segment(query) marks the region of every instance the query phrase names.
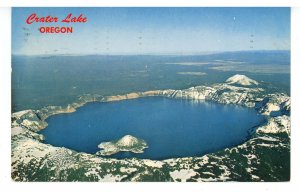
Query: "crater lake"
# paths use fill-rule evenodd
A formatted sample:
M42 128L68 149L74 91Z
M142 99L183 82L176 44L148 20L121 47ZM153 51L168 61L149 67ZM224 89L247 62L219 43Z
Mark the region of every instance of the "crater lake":
M61 114L52 116L47 119L48 127L39 132L45 136L44 142L56 146L69 148L81 152L85 152L93 154L100 150L97 146L102 142L117 140L126 135L131 135L145 141L149 147L142 153L138 154L130 152L121 152L107 157L122 158L129 158L134 157L139 158L156 159L158 160L177 157L199 156L243 143L248 139L255 127L264 122L264 117L256 112L254 109L233 105L225 105L212 102L178 99L159 97L148 97L142 98L112 102L100 102L89 103L82 107L77 109L75 113Z

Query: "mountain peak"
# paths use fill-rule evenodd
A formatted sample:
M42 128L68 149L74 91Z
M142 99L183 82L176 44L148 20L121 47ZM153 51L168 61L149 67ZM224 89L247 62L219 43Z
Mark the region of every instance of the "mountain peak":
M231 77L226 80L226 83L231 84L236 84L244 86L255 85L257 85L260 84L256 81L244 75L237 74Z

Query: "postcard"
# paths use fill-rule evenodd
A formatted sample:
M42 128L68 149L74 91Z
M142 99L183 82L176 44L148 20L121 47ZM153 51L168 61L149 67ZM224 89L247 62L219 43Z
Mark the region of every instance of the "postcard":
M290 147L291 125L290 115L291 105L290 91L291 9L280 7L218 7L94 7L85 8L57 7L31 8L20 7L12 9L12 61L11 176L14 181L44 181L143 182L219 182L238 181L281 182L290 180Z

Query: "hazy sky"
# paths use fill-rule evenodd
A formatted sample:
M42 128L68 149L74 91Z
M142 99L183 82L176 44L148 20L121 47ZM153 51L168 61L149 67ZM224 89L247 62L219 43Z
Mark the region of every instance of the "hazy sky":
M290 8L13 8L12 33L12 50L13 54L24 54L28 55L43 54L145 54L160 54L173 53L182 54L218 51L261 50L290 50ZM77 17L81 12L88 18L88 22L83 24L66 24L59 22L54 24L44 23L26 24L26 19L31 13L36 13L40 16L57 16L60 20L70 13ZM73 26L73 34L43 34L38 31L39 26Z

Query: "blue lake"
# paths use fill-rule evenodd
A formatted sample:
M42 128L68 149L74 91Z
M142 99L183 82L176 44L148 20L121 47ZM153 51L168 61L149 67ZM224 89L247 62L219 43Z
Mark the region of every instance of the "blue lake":
M97 146L102 142L116 140L128 134L141 139L145 140L149 147L141 154L137 154L129 152L122 152L107 157L122 158L129 158L133 157L155 159L164 159L174 157L199 156L204 154L218 151L227 147L231 147L242 143L249 138L251 130L265 121L264 117L260 115L253 109L232 105L224 105L211 102L198 102L190 100L173 99L161 97L149 97L130 100L125 100L116 102L96 103L90 103L80 108L74 113L54 115L47 119L48 127L40 132L45 136L45 142L57 146L61 146L81 152L85 152L94 154L99 150Z

